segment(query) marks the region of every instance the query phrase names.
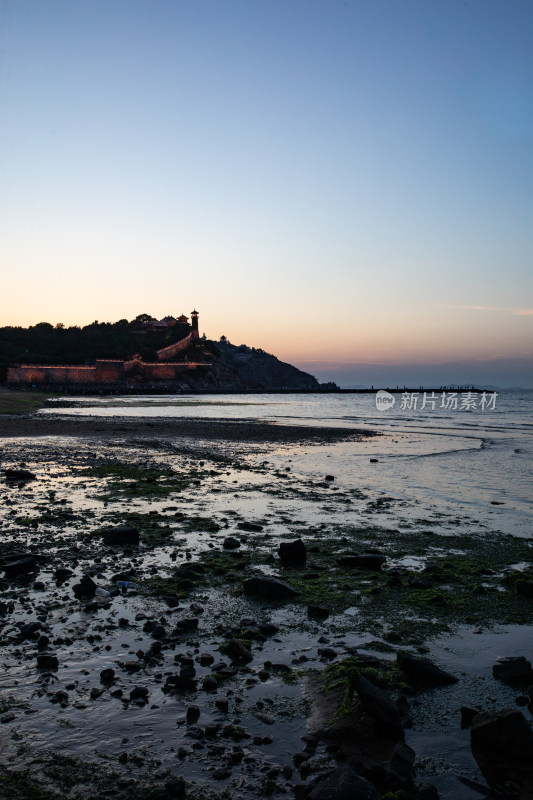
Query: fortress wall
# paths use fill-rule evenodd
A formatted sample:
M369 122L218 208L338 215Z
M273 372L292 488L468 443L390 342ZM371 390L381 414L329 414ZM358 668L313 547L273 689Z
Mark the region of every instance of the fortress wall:
M114 360L96 360L96 383L119 382L124 379L125 365L124 361Z
M192 369L196 369L198 365L195 363L186 362L184 363L164 363L144 364L144 377L149 380L172 380L176 378L178 374Z
M7 383L23 383L40 384L59 383L82 384L92 384L96 382L96 368L91 366L56 366L22 365L23 366L7 368Z
M7 368L7 384L29 384L42 385L57 384L61 385L120 384L126 379L126 372L135 366L139 367L141 374L141 380L156 381L173 381L181 374L196 369L200 366L212 366L208 364L202 364L191 362L171 363L147 363L135 361L130 362L98 360L95 366L54 366L24 365Z
M185 350L190 346L194 337L191 331L186 337L167 347L157 351L157 355L158 361L164 361L174 357Z

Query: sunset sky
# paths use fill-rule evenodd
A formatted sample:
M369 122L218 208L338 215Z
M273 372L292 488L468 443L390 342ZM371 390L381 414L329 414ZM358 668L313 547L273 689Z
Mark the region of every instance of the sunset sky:
M109 0L0 0L0 207L1 325L28 325L43 321L68 325L133 318L144 311L158 317L199 309L201 333L260 347L325 379L345 385L434 381L533 386L533 3L529 0Z

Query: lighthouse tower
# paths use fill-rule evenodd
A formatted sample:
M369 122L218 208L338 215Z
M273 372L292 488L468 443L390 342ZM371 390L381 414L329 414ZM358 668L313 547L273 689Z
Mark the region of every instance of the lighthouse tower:
M198 319L199 313L194 309L191 313L191 333L194 338L199 338Z

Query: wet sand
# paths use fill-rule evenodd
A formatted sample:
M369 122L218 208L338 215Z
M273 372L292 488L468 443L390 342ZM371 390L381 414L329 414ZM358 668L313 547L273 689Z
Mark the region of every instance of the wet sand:
M351 428L329 428L305 425L292 425L264 422L252 419L244 419L237 421L220 418L151 418L150 420L124 417L75 417L33 414L29 415L0 415L0 437L75 436L85 438L105 438L121 436L160 438L195 438L206 440L251 443L305 444L310 443L324 444L350 440L355 441L372 436L377 433Z

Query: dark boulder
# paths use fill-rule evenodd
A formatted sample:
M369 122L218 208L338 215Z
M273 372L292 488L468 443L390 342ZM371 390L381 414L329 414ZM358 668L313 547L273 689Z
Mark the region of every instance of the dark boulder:
M144 702L147 702L149 691L147 687L139 686L135 686L130 692L130 700L140 700Z
M273 623L269 622L261 624L258 626L260 633L267 637L272 636L279 633L279 627Z
M460 711L461 715L461 728L466 729L470 727L474 719L477 715L480 712L467 706L462 706Z
M386 771L386 783L388 788L395 792L408 787L413 783L414 771L413 767L415 759L415 754L414 750L403 742L398 742L394 748L389 760Z
M57 583L62 583L69 579L73 574L72 570L68 568L64 567L59 567L55 570L54 577Z
M246 663L253 660L253 655L247 646L236 638L223 643L220 647L220 652L230 657L233 662L242 663Z
M198 627L199 622L198 618L183 618L177 622L176 627L176 633L181 634L185 632L190 632L196 630Z
M308 616L317 619L325 619L329 616L330 612L328 609L320 606L312 605L307 605L307 612Z
M17 560L4 563L3 568L6 578L14 578L20 575L36 574L39 570L35 560L31 555Z
M200 716L200 709L198 705L192 705L187 708L186 716L186 720L188 724L195 724L198 720Z
M295 567L304 565L306 560L307 549L302 539L301 538L291 542L283 542L279 545L278 552L280 559L284 566L291 567Z
M399 668L405 673L411 683L415 686L426 688L432 688L447 685L458 682L458 678L443 670L427 659L422 658L400 651L397 655L397 660Z
M251 532L259 532L263 530L263 525L246 521L238 523L237 527L241 530Z
M81 580L79 584L76 584L72 587L74 594L77 599L89 598L93 598L95 596L95 592L97 588L97 584L88 576L84 576Z
M139 545L139 530L133 526L123 525L107 530L103 535L103 542L107 545Z
M518 657L504 657L497 659L497 663L493 666L492 671L494 677L506 683L512 684L515 683L533 683L533 670L529 661L523 656Z
M508 708L497 712L476 715L471 728L471 751L490 787L505 784L510 781L521 786L521 792L519 796L524 798L533 796L533 733L524 715L518 709Z
M57 657L51 654L38 654L37 657L37 666L39 669L46 670L57 671L59 665Z
M186 787L185 781L183 777L173 777L165 783L165 791L168 798L172 798L181 797L184 795Z
M223 544L223 548L231 550L232 549L238 549L241 545L240 540L234 537L229 536L224 539Z
M14 481L28 481L36 479L36 475L30 471L25 469L5 469L4 472L7 480Z
M471 729L471 749L491 753L496 757L506 758L510 760L528 760L533 770L533 733L524 715L518 709L508 708L492 713L478 714L473 721Z
M404 740L404 731L402 725L400 712L396 704L391 700L387 696L383 691L376 687L367 679L363 676L359 676L356 682L355 687L361 706L368 714L374 718L379 733L383 736L398 740Z
M386 557L378 554L350 554L336 559L338 565L349 568L365 569L373 571L380 571L383 565L386 561Z
M167 634L165 629L163 625L155 624L153 628L151 629L150 634L152 638L157 639L165 639Z
M417 800L439 800L439 796L437 788L432 784L426 783L424 782L417 787L418 792L417 796Z
M20 634L23 639L28 639L37 638L38 635L43 625L38 621L34 621L21 625L20 630Z
M300 593L288 584L276 577L270 576L255 576L244 581L244 590L246 594L272 600L282 600L294 598Z
M166 594L168 595L163 595L163 599L166 603L169 608L179 608L180 599L177 595L173 594Z
M169 692L187 692L196 690L197 686L197 682L194 677L181 674L177 675L173 675L167 676L164 691Z
M312 782L306 795L307 800L381 800L382 794L370 782L360 777L349 765L345 764L338 767L325 775L318 778Z

